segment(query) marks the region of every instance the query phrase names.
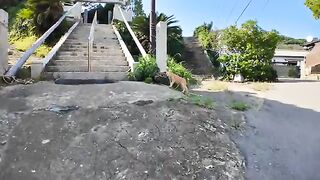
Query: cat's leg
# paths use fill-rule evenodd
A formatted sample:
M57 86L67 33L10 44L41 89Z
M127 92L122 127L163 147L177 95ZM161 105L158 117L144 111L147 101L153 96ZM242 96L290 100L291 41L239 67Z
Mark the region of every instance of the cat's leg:
M181 86L183 90L182 92L185 94L187 91L187 87L183 84L181 84Z
M170 82L170 88L172 88L175 82L171 79Z

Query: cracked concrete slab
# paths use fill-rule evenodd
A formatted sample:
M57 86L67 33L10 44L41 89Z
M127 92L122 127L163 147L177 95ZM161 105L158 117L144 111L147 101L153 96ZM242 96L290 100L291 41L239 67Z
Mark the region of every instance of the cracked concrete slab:
M12 180L17 179L37 180L46 179L50 180L63 179L220 179L243 179L244 174L243 161L238 150L229 137L226 125L214 110L207 110L178 99L183 96L180 92L170 90L168 87L132 82L124 82L102 85L86 85L72 86L58 85L48 82L41 82L31 85L23 86L19 85L6 87L1 90L0 95L1 104L0 109L0 142L6 142L0 145L0 179Z

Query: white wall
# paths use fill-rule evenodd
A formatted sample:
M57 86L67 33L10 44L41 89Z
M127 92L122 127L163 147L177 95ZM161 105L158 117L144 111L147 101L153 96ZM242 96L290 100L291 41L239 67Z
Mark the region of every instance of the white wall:
M167 51L167 23L165 22L160 22L157 24L156 31L156 59L158 67L160 70L160 72L166 72L167 70L167 58L168 60Z
M8 51L9 47L8 40L8 13L5 11L1 9L0 10L0 41L1 39L0 48L0 76L4 74L8 67Z

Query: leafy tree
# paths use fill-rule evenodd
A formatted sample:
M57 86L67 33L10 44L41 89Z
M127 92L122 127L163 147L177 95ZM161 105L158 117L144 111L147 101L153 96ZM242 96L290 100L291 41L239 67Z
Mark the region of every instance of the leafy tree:
M317 19L319 19L320 17L320 0L306 0L305 5L313 12L313 16Z
M146 15L143 9L143 5L142 0L133 0L133 9L135 16L146 16Z
M209 49L216 49L218 46L218 31L214 31L212 30L213 26L213 22L209 23L210 24L205 23L202 25L196 28L194 32L194 35L198 40L203 48L208 50Z
M235 74L240 73L248 80L253 81L273 81L277 79L276 71L272 67L272 59L274 55L277 45L280 39L277 31L273 31L267 32L257 25L257 22L250 20L245 23L239 28L232 26L224 30L222 39L223 43L226 48L227 54L220 57L220 61L224 64L223 72L225 79L232 79Z
M197 37L198 37L201 32L206 31L212 31L213 27L213 22L209 22L211 23L206 24L208 23L205 23L202 25L196 28L194 32L194 36Z
M10 38L11 42L16 41L21 38L31 36L35 36L39 37L57 22L64 13L62 1L65 0L25 0L26 2L22 1L18 6L20 8L15 10L14 20L10 21ZM58 40L68 29L71 25L66 21L64 21L49 37L46 41L48 44L52 44Z

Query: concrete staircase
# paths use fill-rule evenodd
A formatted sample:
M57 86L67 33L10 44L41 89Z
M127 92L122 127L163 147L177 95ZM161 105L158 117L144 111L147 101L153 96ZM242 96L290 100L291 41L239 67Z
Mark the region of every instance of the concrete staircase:
M192 37L184 37L185 50L184 57L185 65L193 74L198 75L213 75L214 73L214 68L212 64L204 52L199 42L198 42L196 38Z
M95 37L93 51L91 55L91 71L88 73L88 38L90 31L91 24L83 24L78 26L68 38L62 46L53 60L48 63L45 69L44 75L46 78L61 79L90 80L102 80L119 81L127 79L127 75L130 69L122 51L116 36L111 25L103 25L101 24L97 25L95 32Z

